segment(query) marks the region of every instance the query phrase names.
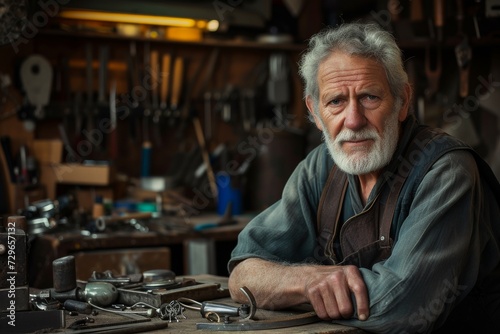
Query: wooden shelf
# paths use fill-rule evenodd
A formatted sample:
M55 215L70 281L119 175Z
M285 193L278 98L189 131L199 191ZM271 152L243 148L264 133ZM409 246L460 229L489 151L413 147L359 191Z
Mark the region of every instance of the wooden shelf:
M267 43L249 40L237 39L218 39L210 37L202 41L188 41L172 40L158 39L138 36L136 37L125 36L116 34L110 34L80 31L76 31L72 32L55 29L45 29L40 31L40 36L48 36L89 38L109 39L127 41L136 41L143 42L147 41L155 43L175 45L190 45L198 47L210 47L254 49L269 50L294 51L300 52L306 48L307 44L295 43Z
M396 39L399 46L403 49L423 49L427 47L434 47L438 45L436 41L430 38L418 37L420 38L414 38L410 40L406 39ZM493 37L489 36L487 37L478 38L474 37L469 37L468 41L471 47L500 47L500 39ZM457 36L453 36L445 39L440 45L444 48L453 48L459 44L462 40Z

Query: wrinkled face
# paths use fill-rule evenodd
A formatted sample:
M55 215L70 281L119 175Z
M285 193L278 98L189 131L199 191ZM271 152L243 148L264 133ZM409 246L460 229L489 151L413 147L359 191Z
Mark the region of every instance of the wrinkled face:
M391 92L383 66L372 59L349 55L342 52L334 52L320 64L318 74L319 96L319 117L312 111L314 107L312 100L309 96L306 100L309 109L312 113L317 126L322 132L330 153L336 164L347 173L361 175L377 171L389 163L398 143L400 123L407 117L407 103L397 103Z

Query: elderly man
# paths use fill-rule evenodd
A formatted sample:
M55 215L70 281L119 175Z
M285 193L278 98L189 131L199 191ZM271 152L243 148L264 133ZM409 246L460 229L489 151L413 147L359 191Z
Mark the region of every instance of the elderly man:
M352 23L320 32L310 40L309 49L302 58L300 71L305 83L305 102L316 125L323 133L325 143L317 147L299 164L286 185L280 200L253 219L242 232L228 265L231 296L238 301L245 301L238 288L245 286L254 294L259 307L277 309L309 302L320 318L380 333L424 332L475 329L480 325L498 329L500 318L500 186L487 165L470 147L440 131L419 124L409 110L412 92L403 64L401 53L392 36L375 24Z

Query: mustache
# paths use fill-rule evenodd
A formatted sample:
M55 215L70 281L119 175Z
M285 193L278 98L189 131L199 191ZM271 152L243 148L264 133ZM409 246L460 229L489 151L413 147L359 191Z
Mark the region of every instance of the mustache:
M335 138L334 141L337 143L341 143L345 141L349 141L370 140L375 140L379 139L379 136L377 132L373 129L366 128L359 131L354 131L349 129L345 129L340 132L339 133Z

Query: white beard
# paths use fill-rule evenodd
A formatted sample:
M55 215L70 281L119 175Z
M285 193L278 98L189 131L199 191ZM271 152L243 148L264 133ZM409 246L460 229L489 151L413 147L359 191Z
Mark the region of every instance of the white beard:
M379 170L389 164L396 149L398 141L399 127L398 112L392 112L385 122L384 126L384 130L381 137L374 128L365 128L359 131L353 131L349 129L342 130L333 140L323 124L323 136L329 152L337 166L346 173L356 175L362 175ZM375 140L370 150L362 149L355 152L348 154L342 150L342 141L360 140L367 139Z

